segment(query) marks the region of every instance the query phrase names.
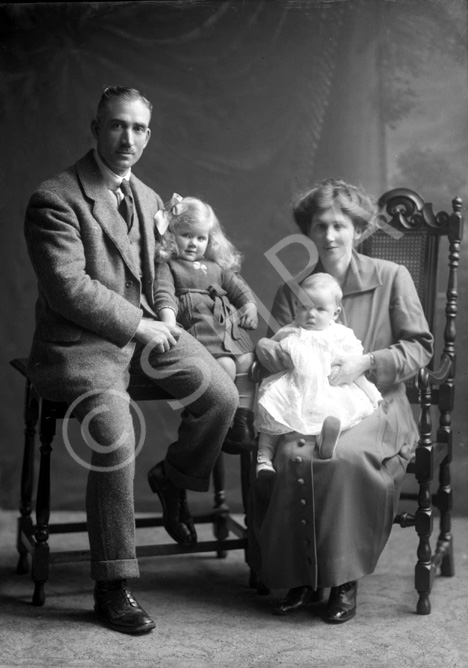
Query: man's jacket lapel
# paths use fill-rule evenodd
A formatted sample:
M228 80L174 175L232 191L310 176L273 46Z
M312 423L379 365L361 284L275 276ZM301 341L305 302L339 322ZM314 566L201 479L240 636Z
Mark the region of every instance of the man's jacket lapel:
M93 157L92 150L76 164L77 173L86 196L90 202L92 214L116 247L131 272L140 280L139 273L135 264L125 227L118 218L114 196L105 186L99 169Z

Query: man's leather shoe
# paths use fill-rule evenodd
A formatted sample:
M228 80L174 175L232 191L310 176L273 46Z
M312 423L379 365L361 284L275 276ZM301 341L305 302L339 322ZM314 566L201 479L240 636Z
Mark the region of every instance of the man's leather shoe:
M102 621L113 630L129 634L142 634L150 632L155 627L155 623L139 605L128 588L125 580L114 580L110 581L96 582L94 592L95 612Z
M251 451L255 450L257 446L255 440L254 419L254 415L252 411L245 408L238 408L234 416L233 423L229 429L222 447L222 451L231 454L240 454L243 450Z
M289 590L285 598L279 601L279 602L273 609L273 615L287 615L313 604L321 602L323 598L323 589L319 588L315 591L309 586L301 586Z
M333 623L342 623L347 621L355 616L357 604L356 600L357 596L357 581L352 581L343 584L337 587L332 587L330 593L327 609L326 617L326 621Z
M177 542L183 545L190 545L197 542L197 536L193 520L188 509L186 494L185 490L174 485L165 475L163 466L163 462L160 462L148 472L148 482L153 492L158 494L161 503L163 514L163 523L166 530L171 537Z

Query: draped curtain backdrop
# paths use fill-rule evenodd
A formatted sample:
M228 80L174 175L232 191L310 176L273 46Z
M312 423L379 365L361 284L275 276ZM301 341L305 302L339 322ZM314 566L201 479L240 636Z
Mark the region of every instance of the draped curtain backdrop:
M387 20L399 21L396 9L417 15L414 5L431 9L425 16L434 34L441 29L442 14L447 35L454 23L438 0L421 3L391 2L244 0L173 0L152 2L4 4L0 6L0 113L4 159L0 166L3 188L0 200L1 248L3 273L1 375L2 470L0 504L7 508L17 506L22 442L21 418L23 382L8 365L10 359L27 355L31 341L36 286L23 239L24 210L30 194L42 180L68 166L94 145L89 126L102 90L107 84L136 87L153 102L152 139L134 172L168 201L173 192L201 197L213 206L232 241L244 255L243 275L267 310L282 279L263 253L295 230L291 217L291 199L319 178L337 175L362 184L377 196L389 184L388 134L399 115L381 107L394 82L381 75L394 51L381 47L395 39ZM148 429L146 443L137 461L137 507L148 511L153 501L144 481L147 468L163 456L166 445L173 439L179 416L164 404L142 407ZM86 470L78 465L64 448L60 433L54 447L54 507L82 508ZM293 274L303 267L308 258L298 244L284 250L281 259ZM236 458L228 458L228 486L236 486ZM462 41L461 31L452 38L456 49ZM267 327L262 319L256 337L263 335ZM395 73L403 71L399 62L393 65Z

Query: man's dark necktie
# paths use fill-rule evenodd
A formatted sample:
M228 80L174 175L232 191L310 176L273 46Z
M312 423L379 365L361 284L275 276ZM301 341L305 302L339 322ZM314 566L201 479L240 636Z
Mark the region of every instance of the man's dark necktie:
M133 223L134 213L132 193L129 183L125 180L123 180L120 186L121 192L122 190L123 197L118 207L119 212L124 219L127 225L129 232L131 228Z

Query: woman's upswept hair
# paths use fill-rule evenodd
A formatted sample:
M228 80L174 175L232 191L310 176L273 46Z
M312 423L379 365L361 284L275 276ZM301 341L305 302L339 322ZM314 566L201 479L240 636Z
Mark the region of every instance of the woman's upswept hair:
M327 179L317 183L308 191L297 198L293 203L293 213L294 219L302 233L308 236L313 216L318 212L334 209L350 217L356 230L362 233L376 225L378 208L374 199L361 188L347 183L343 180Z
M174 234L180 225L191 225L199 223L207 223L209 234L208 244L204 256L206 260L214 261L223 269L239 272L241 267L242 255L228 239L218 219L211 206L196 197L184 197L178 203L166 210L169 222L169 227L163 238L158 254L158 260L162 261L178 257L178 250Z

